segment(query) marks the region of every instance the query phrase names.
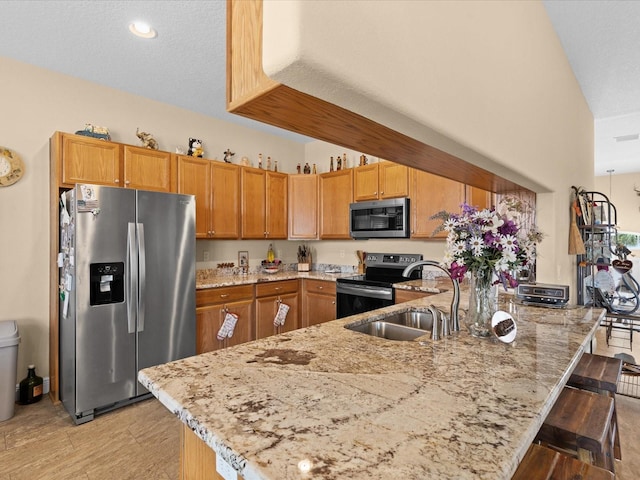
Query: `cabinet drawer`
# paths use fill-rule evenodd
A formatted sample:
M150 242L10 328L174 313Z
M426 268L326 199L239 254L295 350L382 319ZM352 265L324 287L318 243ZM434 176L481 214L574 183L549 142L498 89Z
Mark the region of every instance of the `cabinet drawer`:
M305 293L314 293L330 295L336 295L336 283L331 281L315 280L309 279L305 279Z
M256 297L261 297L278 295L288 293L296 293L298 289L298 280L283 280L285 281L280 281L261 283L256 284Z
M207 305L220 304L245 299L253 299L253 285L242 285L238 286L223 287L199 290L196 291L196 307Z

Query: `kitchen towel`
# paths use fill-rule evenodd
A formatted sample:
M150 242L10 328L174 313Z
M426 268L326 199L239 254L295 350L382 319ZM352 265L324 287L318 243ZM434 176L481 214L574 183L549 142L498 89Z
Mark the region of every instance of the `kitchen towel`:
M223 340L226 338L231 338L233 334L234 329L238 320L238 315L233 313L227 312L224 319L223 323L217 334L217 340Z
M285 324L286 316L290 308L287 304L281 303L280 304L274 319L274 326L281 326Z

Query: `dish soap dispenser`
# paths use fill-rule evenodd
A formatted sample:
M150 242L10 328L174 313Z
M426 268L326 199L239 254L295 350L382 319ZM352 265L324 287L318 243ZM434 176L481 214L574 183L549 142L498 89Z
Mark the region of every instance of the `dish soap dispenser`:
M43 391L43 378L36 375L36 374L34 365L28 365L28 376L19 383L19 403L24 405L38 402L42 399Z
M275 254L273 249L272 244L269 244L268 252L267 255L267 259L268 263L273 263L275 260Z

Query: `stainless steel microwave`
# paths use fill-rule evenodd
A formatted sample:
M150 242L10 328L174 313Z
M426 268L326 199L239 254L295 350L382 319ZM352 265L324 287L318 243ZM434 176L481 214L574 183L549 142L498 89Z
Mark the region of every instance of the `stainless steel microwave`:
M350 237L357 239L380 238L407 238L410 236L409 217L409 198L392 199L364 202L350 203Z

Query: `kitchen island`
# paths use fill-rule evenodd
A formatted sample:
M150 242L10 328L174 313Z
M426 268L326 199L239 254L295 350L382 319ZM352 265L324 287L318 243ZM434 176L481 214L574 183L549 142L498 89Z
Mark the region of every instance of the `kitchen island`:
M235 472L246 480L323 479L462 478L510 479L583 352L588 346L605 310L571 306L561 309L523 306L507 294L500 297L500 309L511 313L519 330L514 344L471 337L466 330L434 342L427 335L411 342L389 341L345 329L343 325L373 320L391 312L413 309L425 310L429 303L447 311L452 295L448 292L409 302L142 370L138 379L183 422L183 478L189 478L187 471L205 471L210 478L234 478ZM463 292L461 308L463 320L468 295ZM231 471L233 475L215 476L217 458L219 471Z

